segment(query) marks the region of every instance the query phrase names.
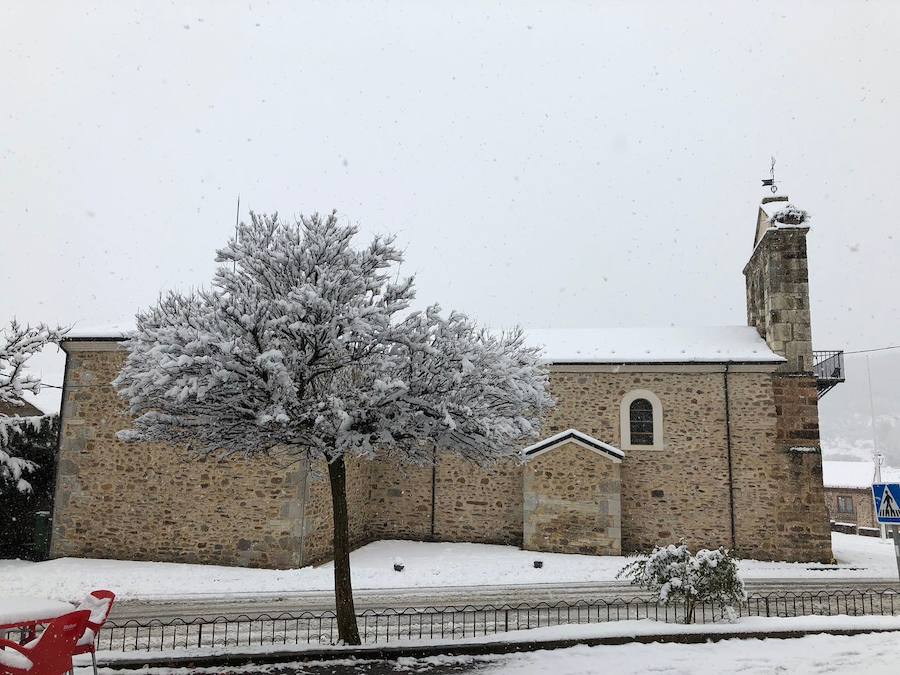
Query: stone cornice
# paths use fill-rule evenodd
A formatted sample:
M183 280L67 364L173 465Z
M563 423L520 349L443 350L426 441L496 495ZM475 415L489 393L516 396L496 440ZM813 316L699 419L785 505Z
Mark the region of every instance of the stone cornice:
M60 346L67 354L72 352L105 351L117 351L125 349L120 338L67 338L60 341Z

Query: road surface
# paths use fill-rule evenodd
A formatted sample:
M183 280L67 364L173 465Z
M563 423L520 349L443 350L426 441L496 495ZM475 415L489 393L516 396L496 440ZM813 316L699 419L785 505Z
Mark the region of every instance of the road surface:
M357 611L367 610L435 607L533 604L648 597L648 593L626 583L615 581L555 584L551 583L520 585L459 586L382 589L358 589L354 594ZM115 605L111 618L117 622L133 619L139 620L247 615L266 613L321 611L334 608L334 598L330 589L280 594L259 594L249 593L213 595L203 594L175 597L161 596L138 600L124 600ZM839 590L896 590L900 594L900 585L896 580L874 579L841 580L837 579L753 579L745 582L748 593L815 593Z

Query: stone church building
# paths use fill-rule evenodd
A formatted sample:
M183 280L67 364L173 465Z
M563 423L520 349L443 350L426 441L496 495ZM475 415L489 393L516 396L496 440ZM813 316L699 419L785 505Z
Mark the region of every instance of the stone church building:
M812 351L806 241L809 223L782 197L767 197L758 210L753 248L745 268L748 326L677 329L532 331L528 338L543 346L556 404L544 426L544 437L521 451L521 456L483 469L452 456L439 457L435 467L405 466L384 459L351 462L348 468L348 497L354 547L380 538L509 544L532 550L592 554L632 553L683 538L692 547L729 547L745 557L801 561L831 560L829 521L824 500L817 397L842 378L839 352L829 352L825 362ZM67 355L51 556L82 556L292 568L330 558L331 519L329 489L321 467L266 461L196 461L169 445L121 443L114 434L129 425L124 405L110 384L125 358L121 332L71 335L62 343Z

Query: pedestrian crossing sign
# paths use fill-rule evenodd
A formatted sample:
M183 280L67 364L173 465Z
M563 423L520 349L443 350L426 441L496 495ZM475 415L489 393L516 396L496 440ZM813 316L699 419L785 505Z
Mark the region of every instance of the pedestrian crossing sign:
M886 524L900 524L900 484L894 483L887 484L881 483L872 485L876 518L879 523Z

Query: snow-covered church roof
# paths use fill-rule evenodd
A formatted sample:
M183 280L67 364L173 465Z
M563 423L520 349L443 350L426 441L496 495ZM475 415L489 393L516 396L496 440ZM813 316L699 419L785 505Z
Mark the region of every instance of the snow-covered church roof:
M550 363L780 363L785 359L773 352L752 326L712 326L708 327L664 327L577 329L538 329L526 331L529 344L542 347L544 360Z
M743 326L713 326L709 327L661 327L574 329L536 329L526 330L528 344L543 348L543 360L547 363L603 363L614 364L637 363L779 363L785 360L771 350L753 327ZM75 328L66 335L66 341L121 340L133 329L133 325L116 324L97 328Z

